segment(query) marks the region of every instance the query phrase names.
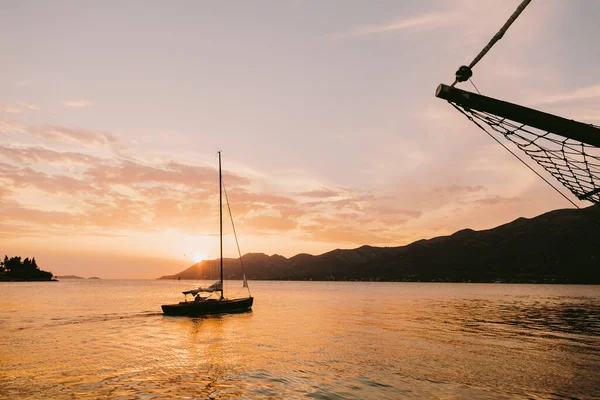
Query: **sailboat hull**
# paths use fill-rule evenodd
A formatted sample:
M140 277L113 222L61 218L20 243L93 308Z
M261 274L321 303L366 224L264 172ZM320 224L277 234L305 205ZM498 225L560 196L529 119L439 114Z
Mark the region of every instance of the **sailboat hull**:
M165 305L161 306L164 314L171 316L187 316L194 317L212 314L237 313L250 310L253 304L253 297L249 297L244 299L222 300L207 300L199 302L181 302L177 304Z

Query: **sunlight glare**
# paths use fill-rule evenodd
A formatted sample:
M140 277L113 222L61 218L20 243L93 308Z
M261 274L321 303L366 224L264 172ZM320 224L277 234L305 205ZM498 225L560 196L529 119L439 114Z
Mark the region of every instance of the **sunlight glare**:
M196 263L206 260L206 258L207 258L205 254L197 252L194 252L192 255L192 260Z

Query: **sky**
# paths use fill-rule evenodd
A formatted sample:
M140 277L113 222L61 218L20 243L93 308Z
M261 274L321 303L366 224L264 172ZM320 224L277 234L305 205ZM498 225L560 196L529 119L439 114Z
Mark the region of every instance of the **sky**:
M180 271L199 259L218 257L218 194L217 151L223 151L224 180L242 251L292 256L298 253L320 254L336 248L355 248L362 245L397 246L467 228L484 229L571 205L444 101L433 97L438 83L452 84L456 68L471 61L513 12L521 0L385 1L141 1L0 1L0 254L35 257L40 267L59 275L71 274L109 278L152 278ZM589 123L600 124L600 45L600 1L534 0L504 37L474 69L473 81L483 94ZM230 224L225 226L225 256L237 255ZM470 83L458 87L472 91Z

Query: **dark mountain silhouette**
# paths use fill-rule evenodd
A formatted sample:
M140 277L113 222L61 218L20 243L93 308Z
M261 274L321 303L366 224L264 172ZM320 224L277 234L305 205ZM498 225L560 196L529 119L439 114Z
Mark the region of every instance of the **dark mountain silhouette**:
M299 254L289 259L279 255L268 256L260 253L250 253L243 256L247 277L256 280L316 280L458 282L518 282L600 284L600 225L592 221L581 211L574 209L562 209L549 212L531 219L519 218L512 222L488 230L476 231L467 228L451 235L422 240L401 247L380 247L364 246L349 250L336 250L320 255ZM219 260L208 260L193 265L180 273L158 279L218 279ZM238 259L224 259L225 278L230 279L241 279L242 269ZM600 204L584 209L587 214L600 222Z

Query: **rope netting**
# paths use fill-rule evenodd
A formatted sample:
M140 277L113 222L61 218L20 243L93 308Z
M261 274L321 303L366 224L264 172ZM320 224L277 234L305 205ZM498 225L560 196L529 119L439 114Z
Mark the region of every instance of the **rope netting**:
M510 120L487 112L474 110L450 101L453 106L488 134L496 139L498 133L515 145L566 187L580 200L587 200L597 204L600 204L600 148L546 131Z
M446 100L553 188L570 203L579 209L595 223L600 226L600 222L589 215L530 165L524 161L500 140L500 135L515 145L552 176L579 199L589 201L600 205L600 127L570 120L506 102L482 96L470 78L473 74L472 69L504 35L510 27L532 0L523 0L503 26L468 66L463 64L456 72L454 82L451 86L439 85L435 96ZM479 95L453 88L456 84L468 80L473 84Z

